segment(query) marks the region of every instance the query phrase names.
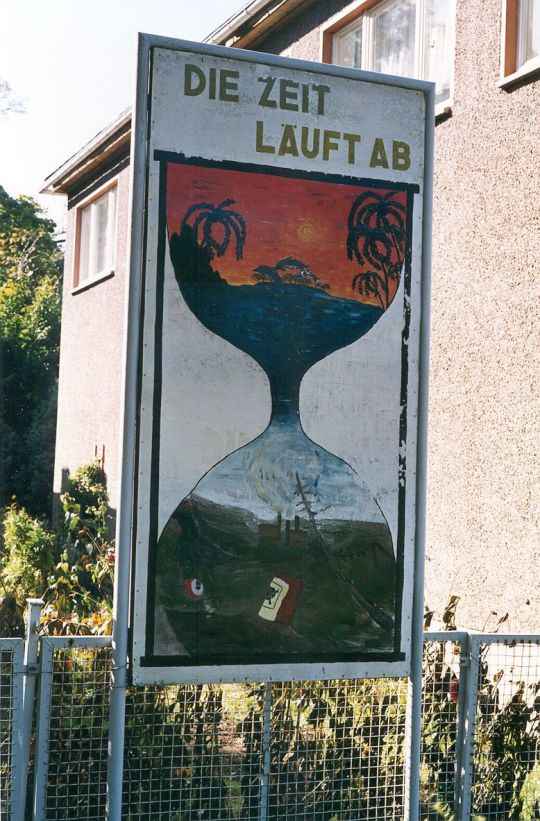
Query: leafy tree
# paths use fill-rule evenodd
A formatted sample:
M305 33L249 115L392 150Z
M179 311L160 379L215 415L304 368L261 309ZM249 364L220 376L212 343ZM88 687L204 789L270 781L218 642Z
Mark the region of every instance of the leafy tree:
M52 483L52 458L54 442L55 388L57 379L60 329L62 254L55 236L55 223L43 216L37 203L26 197L12 198L0 186L0 504L5 504L13 494L34 512L48 512L50 505L50 490ZM39 474L41 481L35 482Z
M252 277L256 282L265 283L271 283L275 285L281 285L281 278L275 266L260 265L253 269Z
M279 260L274 266L260 265L253 269L252 278L257 282L263 283L265 282L277 285L298 285L323 290L330 290L330 285L321 281L319 277L310 270L307 264L291 256Z
M202 244L210 250L213 255L222 256L226 252L233 237L235 241L236 258L241 260L246 237L246 222L240 213L230 208L236 201L232 199L226 199L216 206L208 203L196 203L189 207L182 222L181 229L186 225L190 225L194 229L196 236L200 228L202 235ZM189 221L194 217L192 225Z
M388 308L397 289L405 254L405 208L395 197L394 191L383 194L370 190L357 197L350 211L348 220L347 255L350 260L354 259L362 266L362 270L353 277L352 288L357 290L362 295L376 298L384 310Z

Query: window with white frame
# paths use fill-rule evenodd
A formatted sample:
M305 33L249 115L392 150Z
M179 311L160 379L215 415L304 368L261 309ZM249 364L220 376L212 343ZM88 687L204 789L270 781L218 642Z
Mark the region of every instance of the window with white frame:
M368 1L358 6L354 19L350 22L351 14L347 14L343 27L339 29L339 22L331 24L325 33L325 38L331 37L330 49L323 44L323 50L333 63L380 72L435 81L437 103L449 102L451 96L454 43L455 0L386 0L377 3Z
M504 86L513 84L525 77L538 75L540 68L540 0L504 0L503 9L502 53L501 78L499 85Z
M516 65L517 70L536 58L540 57L540 0L519 0L518 6L517 23Z
M90 201L80 206L77 215L77 255L74 286L79 286L114 271L116 234L116 186L113 186Z

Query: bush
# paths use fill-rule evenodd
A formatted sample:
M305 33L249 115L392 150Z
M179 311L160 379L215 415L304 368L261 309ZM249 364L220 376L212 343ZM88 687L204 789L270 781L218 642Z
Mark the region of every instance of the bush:
M47 597L48 605L42 617L47 630L50 634L106 634L110 632L112 621L113 574L114 566L114 545L110 538L110 520L108 498L103 471L97 461L82 466L68 479L65 492L61 497L64 519L60 557L49 580Z
M0 595L0 638L19 638L25 636L24 607L18 603L14 596L10 595Z
M18 508L14 503L5 512L3 523L3 547L0 562L1 581L4 592L14 597L19 605L23 606L27 597L42 597L47 589L47 578L53 567L56 542L55 536L41 520L32 518L24 508Z

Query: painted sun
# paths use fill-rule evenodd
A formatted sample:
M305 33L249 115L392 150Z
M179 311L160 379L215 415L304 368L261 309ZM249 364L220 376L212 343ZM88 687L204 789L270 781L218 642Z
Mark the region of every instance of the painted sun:
M303 241L315 239L317 233L315 228L313 224L309 221L303 220L299 225L297 229L297 235L299 239Z

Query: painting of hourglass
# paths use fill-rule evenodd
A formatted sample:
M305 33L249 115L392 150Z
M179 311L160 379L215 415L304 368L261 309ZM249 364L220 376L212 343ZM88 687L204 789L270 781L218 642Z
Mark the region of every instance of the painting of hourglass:
M155 615L152 642L159 647L159 630L172 637L180 664L315 661L395 656L402 577L392 533L381 506L352 466L306 435L298 407L302 380L315 364L366 336L395 299L410 261L411 192L397 184L297 173L221 163L183 161L166 167L166 212L167 250L182 299L205 329L251 357L266 373L272 405L270 421L259 435L212 466L178 502L152 546L154 575L149 602Z

